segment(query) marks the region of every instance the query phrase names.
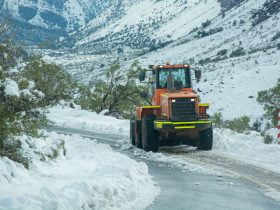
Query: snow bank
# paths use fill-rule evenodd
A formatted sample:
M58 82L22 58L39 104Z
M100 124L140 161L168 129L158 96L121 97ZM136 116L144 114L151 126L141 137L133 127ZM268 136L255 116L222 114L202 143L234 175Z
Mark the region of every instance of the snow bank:
M276 144L263 144L263 137L259 133L255 132L251 132L248 134L240 134L232 131L228 129L219 129L215 128L214 131L214 143L212 152L219 153L225 156L230 156L234 158L239 159L243 161L269 169L280 173L280 145Z
M127 136L129 135L129 120L119 120L113 117L107 116L84 110L74 109L67 107L58 106L49 109L48 118L53 121L55 125L60 126L71 128L86 130L88 131L115 134Z
M155 185L148 173L148 169L146 164L137 162L124 155L114 152L109 146L76 136L67 136L54 133L50 133L48 138L44 140L31 141L23 145L25 153L33 158L29 171L22 166L6 158L0 158L0 209L70 209L76 210L81 209L143 209L147 207L159 193L159 189ZM40 159L45 156L50 158L54 149L53 145L56 141L62 146L58 153L58 157L55 161L49 158L42 162ZM66 152L65 156L62 154Z
M213 151L208 151L209 154L213 153L223 156L241 160L251 164L257 165L274 171L280 172L280 145L276 144L270 144L268 145L263 143L264 139L258 132L251 132L248 134L240 134L227 129L222 129L214 128L214 140ZM57 125L73 128L82 129L89 131L96 131L106 133L111 133L123 135L129 137L129 122L125 120L118 120L114 118L93 113L87 111L67 108L56 107L50 109L49 118ZM153 153L146 153L141 150L135 149L134 151L135 155L141 158L164 163L178 167L182 169L205 174L218 174L201 165L197 165L196 163L192 163L188 160L182 160L182 157L175 157L162 153L157 154ZM119 142L121 145L121 149L125 150L130 149L131 146L127 137L123 142Z

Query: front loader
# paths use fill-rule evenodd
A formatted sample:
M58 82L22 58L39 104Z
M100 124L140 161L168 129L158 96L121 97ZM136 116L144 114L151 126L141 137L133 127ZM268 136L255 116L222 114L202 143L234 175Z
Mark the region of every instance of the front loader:
M170 146L184 144L197 147L198 150L212 150L213 138L212 122L209 116L206 112L209 107L209 104L203 104L199 102L198 95L193 91L191 81L191 69L189 65L185 64L174 65L166 64L164 65L157 65L149 66L153 76L153 94L151 104L153 105L138 107L136 109L136 117L130 121L130 138L132 145L134 145L138 148L142 148L146 151L158 152L160 146ZM140 81L143 82L146 76L146 72L142 72L139 76Z

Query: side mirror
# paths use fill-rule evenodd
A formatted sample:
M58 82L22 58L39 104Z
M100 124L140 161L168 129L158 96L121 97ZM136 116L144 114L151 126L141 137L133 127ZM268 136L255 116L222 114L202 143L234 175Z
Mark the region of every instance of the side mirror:
M140 82L143 82L144 81L146 76L146 72L144 71L143 71L139 73L139 78Z
M202 74L201 70L197 69L194 71L195 75L196 81L199 82L201 78Z

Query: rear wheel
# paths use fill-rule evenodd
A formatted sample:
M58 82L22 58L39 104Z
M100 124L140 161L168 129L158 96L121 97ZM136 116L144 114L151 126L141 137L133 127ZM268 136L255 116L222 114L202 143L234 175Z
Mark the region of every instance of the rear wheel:
M142 143L142 121L140 120L136 120L135 123L135 143L136 147L141 149L143 148Z
M199 137L198 145L197 149L200 150L210 150L212 149L213 141L213 130L212 125L211 127L207 129L200 132Z
M159 135L158 131L154 129L154 122L156 118L154 115L147 115L149 116L145 116L142 122L142 142L144 151L148 152L150 151L154 152L158 152L159 148Z
M130 141L132 145L135 145L135 120L130 120Z

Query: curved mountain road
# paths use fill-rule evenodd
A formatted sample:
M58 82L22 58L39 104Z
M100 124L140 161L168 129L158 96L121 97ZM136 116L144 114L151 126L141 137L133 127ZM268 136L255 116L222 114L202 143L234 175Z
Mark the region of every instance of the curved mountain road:
M135 155L132 148L125 149L120 149L119 141L125 137L122 136L96 133L74 129L51 126L44 129L48 131L52 131L64 134L71 135L75 134L92 139L96 139L98 142L108 144L117 151L125 154L138 161L143 161L148 165L150 173L161 189L161 193L147 210L168 210L173 209L177 210L207 209L221 209L268 210L280 210L280 196L277 200L280 191L279 187L280 183L280 175L276 173L251 165L247 165L238 161L204 152L199 152L195 150L186 150L183 148L161 148L160 152L164 155L178 158L189 163L200 165L221 172L227 175L207 175L189 171L182 171L179 167L170 166L163 162L151 160Z

